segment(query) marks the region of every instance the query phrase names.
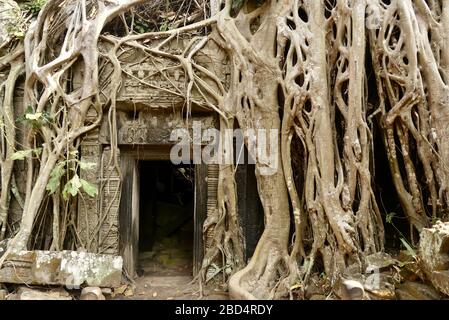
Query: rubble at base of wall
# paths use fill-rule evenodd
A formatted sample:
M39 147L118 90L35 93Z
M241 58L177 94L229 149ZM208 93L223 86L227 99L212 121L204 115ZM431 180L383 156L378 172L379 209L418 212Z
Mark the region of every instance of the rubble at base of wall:
M85 252L69 251L23 251L17 254L9 254L0 271L0 283L9 283L33 285L61 285L65 286L69 289L77 289L82 285L102 287L118 287L121 283L123 261L120 256L98 254Z
M444 222L439 221L430 228L423 229L420 236L419 251L419 256L420 264L424 272L435 288L436 288L443 293L449 296L449 222Z

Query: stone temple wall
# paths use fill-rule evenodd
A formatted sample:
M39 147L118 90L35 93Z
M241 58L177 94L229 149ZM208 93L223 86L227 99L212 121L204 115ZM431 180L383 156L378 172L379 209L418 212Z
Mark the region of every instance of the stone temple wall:
M185 128L191 130L193 121L201 121L202 128L218 128L218 120L208 107L204 97L194 88L191 96L193 102L189 113L186 109L185 93L187 85L185 73L176 61L166 58L149 56L140 49L128 49L119 54L122 71L122 83L116 98L116 123L119 152L123 153L120 149L145 148L151 146L171 146L170 135L174 129ZM81 177L96 185L99 191L98 197L94 198L84 195L79 199L77 227L81 242L81 246L89 252L120 254L120 220L121 178L111 162L111 145L110 122L107 117L109 109L106 109L99 129L92 131L83 138L80 147L81 160L97 164L95 168L88 169L81 171ZM194 56L195 63L215 74L225 87L229 80L229 73L226 55L212 42L210 42ZM101 95L105 103L108 98L109 82L112 66L105 63L100 73ZM176 54L181 53L189 43L190 38L173 40L167 51ZM216 90L218 85L206 76L203 80ZM82 75L78 73L74 80L75 88ZM210 97L206 96L212 102L216 102ZM108 50L105 43L104 50Z

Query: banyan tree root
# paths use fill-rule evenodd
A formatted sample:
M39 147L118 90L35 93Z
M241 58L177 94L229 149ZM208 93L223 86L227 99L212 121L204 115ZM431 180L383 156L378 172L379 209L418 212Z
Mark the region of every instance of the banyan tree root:
M186 92L167 91L176 95L185 97L190 111L190 104L196 101L190 96L194 85L211 95L215 100L214 104L209 102L209 107L218 111L216 104L223 100L218 97L224 91L214 92L195 72L201 72L218 84L218 89L224 89L221 80L204 68L195 63L193 57L210 39L206 36L194 39L184 53L177 55L165 52L164 45L177 40L176 36L182 33L200 30L214 23L215 19L207 19L194 25L172 30L139 34L133 33L123 18L128 36L118 37L102 35L102 31L109 22L126 12L145 1L123 1L118 3L98 1L71 1L55 0L46 3L35 22L30 25L25 40L25 66L26 72L24 104L32 110L31 118L39 120L43 114L51 120L40 121L28 129L26 150L42 149L38 156L32 153L27 158L28 167L25 204L19 231L9 243L8 250L2 259L6 257L8 252L24 250L29 243L34 226L38 218L44 214L48 200L47 190L55 169L64 163L73 168L72 163L81 136L98 126L103 116L103 107L109 107L108 119L111 138L112 154L116 155L117 145L115 121L115 105L116 93L120 89L122 71L119 59L122 47L143 50L150 59L154 56L172 59L179 63L178 68L188 75L189 81L186 85ZM232 270L241 267L244 261L241 231L237 221L235 183L233 179L234 166L224 166L220 172L219 186L222 191L218 196L219 212L221 224L214 227L215 238L214 253L205 254L211 259L209 265L220 252L225 259L226 270ZM64 233L67 225L58 222L60 211L67 211L73 199L63 201L53 194L53 239L51 248L55 249L60 248L64 239L58 235ZM99 85L99 61L110 63L113 67L112 75L108 79L106 93ZM100 51L99 38L104 42L112 44L107 53ZM72 72L76 69L82 76L81 84L73 82ZM143 46L142 41L162 38L166 38L162 43L155 41ZM131 28L134 22L134 13L131 12ZM111 159L111 163L117 164L116 159ZM198 17L198 11L192 15ZM58 185L55 189L61 191Z
M36 141L42 149L38 164L34 159L34 153L27 158L28 166L25 204L19 231L8 245L8 252L26 249L32 231L36 216L46 195L47 186L53 170L58 162L67 158L76 145L78 138L98 125L102 116L102 106L99 99L98 66L98 39L106 23L116 16L143 1L107 2L95 2L75 1L67 3L61 0L50 0L44 5L37 19L29 27L24 41L25 49L25 66L26 75L24 95L24 104L34 111L35 121L41 121L38 125L28 129L26 147L30 150L36 147ZM73 87L69 80L74 63L82 66L83 79L80 87ZM87 112L93 109L98 117L90 122L85 121ZM43 115L49 115L50 121L43 121ZM8 193L3 188L2 195ZM58 52L52 49L58 47Z
M367 109L364 89L365 81L365 51L364 30L365 2L338 1L332 5L323 1L273 1L247 14L240 13L233 23L228 20L218 21L217 30L233 51L242 80L238 87L238 100L236 113L241 127L254 128L254 123L267 128L280 129L281 152L279 162L283 164L273 176L262 176L256 170L260 195L265 213L265 229L250 263L230 279L230 295L236 298L261 298L282 296L295 284L306 285L315 261L320 260L332 284L351 263L358 263L362 269L364 255L383 249L383 226L371 186L371 176L369 167L371 135L367 122ZM291 143L293 139L300 139L302 147L301 154L304 164L303 185L297 186L293 175ZM288 199L292 207L295 228L293 245L289 247L289 217ZM304 225L310 225L313 240L305 251ZM251 30L256 19L261 24L255 32ZM275 189L277 198L270 197ZM278 113L282 114L280 123Z
M412 227L419 232L437 218L447 218L448 202L448 150L449 144L447 123L449 110L448 105L449 89L448 85L449 41L444 35L449 31L449 4L445 1L370 1L370 11L380 16L378 28L373 28L369 33L374 68L376 72L383 138L386 148L393 179L401 205Z
M10 55L6 55L0 58L0 71L4 72L7 71L7 76L4 82L0 86L1 112L0 125L1 139L0 143L2 152L0 161L1 177L1 190L5 190L0 195L0 241L5 239L9 208L12 192L13 173L14 165L14 160L11 158L16 148L16 126L14 116L13 99L14 101L14 91L18 78L24 73L23 58L23 44L16 42L9 43L12 47Z

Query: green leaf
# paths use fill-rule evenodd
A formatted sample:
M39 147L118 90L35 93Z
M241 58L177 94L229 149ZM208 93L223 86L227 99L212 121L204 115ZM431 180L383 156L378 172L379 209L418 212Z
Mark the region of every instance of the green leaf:
M38 148L36 148L32 150L35 155L35 156L39 156L42 152L42 148L40 147Z
M31 120L39 120L41 118L42 114L41 112L36 112L38 113L27 113L25 116L26 119Z
M46 191L47 190L52 194L56 191L60 184L60 180L62 176L63 176L65 172L64 168L65 166L65 162L59 162L52 171L50 177L49 181L46 187Z
M168 24L167 22L163 22L161 26L160 27L160 31L163 32L167 31L169 29Z
M11 155L10 160L23 160L27 157L31 155L33 153L37 156L39 156L41 154L42 150L42 148L36 148L34 149L23 150L17 151L15 152Z
M49 191L50 195L56 192L57 188L59 187L60 183L59 179L50 178L48 184L47 182L46 190Z
M32 153L32 150L30 148L29 150L25 150L17 151L12 154L10 158L12 160L23 160L27 157Z
M84 191L85 192L91 197L96 197L94 196L98 195L98 190L96 186L83 179L80 179L80 182Z
M26 109L25 114L20 115L16 120L17 123L21 123L29 121L29 120L26 119L26 115L34 113L34 110L32 106L30 105L28 105Z
M53 119L49 112L45 111L41 112L35 112L34 108L33 107L29 105L26 110L25 114L19 116L16 120L17 123L22 123L30 125L34 128L37 129L46 124L49 123L53 122Z
M37 15L44 5L46 1L47 0L30 0L21 5L23 9L34 15Z
M79 190L82 185L80 181L79 176L76 174L75 174L72 179L69 180L66 184L63 190L62 194L64 199L67 200L69 196L69 194L73 196L73 197L77 195L79 191Z
M74 188L78 189L82 187L82 184L81 184L79 176L76 173L70 181L72 181L72 184ZM77 194L73 194L71 195L75 195Z
M396 215L396 213L394 212L390 212L392 213L388 213L386 216L386 222L390 224L392 223L393 219Z
M404 238L400 238L401 241L404 246L407 250L408 254L414 258L416 258L416 253L415 251L410 245Z

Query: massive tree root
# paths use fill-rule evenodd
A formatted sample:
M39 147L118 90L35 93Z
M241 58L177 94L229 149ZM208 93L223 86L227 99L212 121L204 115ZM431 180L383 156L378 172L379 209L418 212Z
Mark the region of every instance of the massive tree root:
M24 103L29 109L28 118L35 121L27 133L26 150L40 150L39 164L37 164L33 153L27 158L28 166L25 204L19 231L9 244L8 251L18 251L26 249L32 231L36 216L46 195L50 178L54 168L62 161L69 162L75 153L78 138L98 125L102 116L102 105L100 104L98 88L98 52L96 48L101 31L107 22L140 1L131 1L119 4L113 3L105 4L101 2L97 3L74 2L62 7L63 0L47 1L36 21L31 24L24 41L25 49L25 64L26 76L24 96ZM83 82L79 88L73 88L67 75L71 73L71 67L77 62L83 66ZM96 111L97 117L94 121L86 123L86 114L91 108ZM7 194L6 189L2 189L2 195ZM60 36L65 40L60 43ZM56 53L52 48L59 48ZM72 86L72 91L67 89Z
M335 282L349 264L358 263L362 272L363 254L373 253L382 249L383 241L382 223L371 186L371 177L369 167L371 136L366 121L366 101L364 97L364 65L365 43L354 38L365 31L364 20L365 5L363 1L353 5L346 1L338 1L334 7L326 7L323 1L293 1L280 3L271 3L259 9L260 13L251 12L245 20L250 24L258 13L261 23L260 28L242 45L239 41L235 47L255 55L243 57L240 63L244 83L250 83L251 90L244 86L242 101L249 101L247 108L255 115L242 120L247 122L263 123L258 117L259 111L272 106L271 110L264 111L259 117L277 118L276 109L280 108L282 115L282 125L272 120L263 127L281 129L281 158L282 166L275 175L268 177L258 175L258 182L266 216L265 232L250 263L230 280L231 294L240 297L276 297L275 289L284 292L296 283L305 283L317 258L322 263L331 282ZM263 191L268 185L277 190L288 190L295 225L294 244L289 249L288 242L289 219L286 198L270 199L271 190ZM303 157L302 187L297 185L293 175L292 156ZM310 225L314 242L305 244L304 225ZM300 155L293 155L291 145L294 138L301 141ZM237 34L236 29L220 33L224 37ZM258 77L258 71L269 73ZM271 89L266 88L267 82L271 84ZM226 21L227 29L232 24ZM226 39L231 44L237 41ZM328 35L334 28L334 35ZM272 42L278 43L273 49Z
M382 130L394 183L403 209L411 224L418 231L429 225L432 219L444 218L447 212L448 200L448 168L446 164L448 157L447 121L448 113L448 51L448 40L443 36L448 30L448 5L446 1L432 1L428 3L421 1L393 1L389 3L382 1L372 1L371 6L382 18L380 29L370 31L370 41L374 67L376 71Z
M5 238L8 219L8 214L11 195L9 191L12 187L13 175L13 167L14 161L11 157L15 151L16 143L16 129L13 105L14 95L14 90L19 76L24 72L23 61L23 45L17 42L12 44L11 54L0 59L0 72L4 68L8 68L8 76L1 85L0 92L4 92L0 96L3 102L2 104L0 125L1 137L1 149L2 151L0 163L1 173L1 190L7 190L0 194L0 241Z

